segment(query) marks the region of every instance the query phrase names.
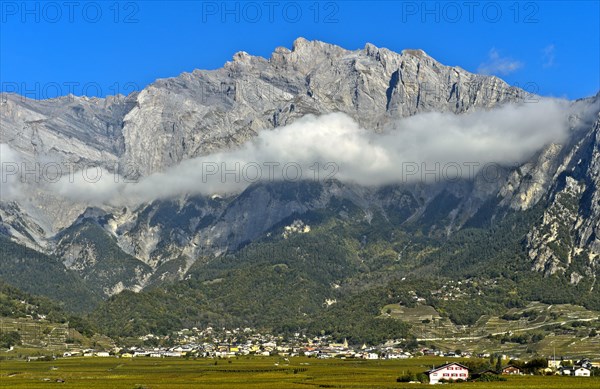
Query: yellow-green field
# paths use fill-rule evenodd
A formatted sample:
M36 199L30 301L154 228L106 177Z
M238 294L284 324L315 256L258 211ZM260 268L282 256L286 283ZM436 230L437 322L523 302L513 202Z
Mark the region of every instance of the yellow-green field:
M245 357L240 359L223 360L201 359L195 360L138 358L79 358L61 359L50 362L0 361L0 387L21 388L46 388L58 385L67 388L103 388L118 389L149 388L265 388L402 388L429 387L429 385L397 383L395 379L405 371L421 372L434 364L438 365L446 361L439 358L419 358L397 361L378 361L301 358L290 358L289 362L277 357L262 358ZM524 376L520 377L508 377L508 381L492 383L465 383L452 385L452 387L477 388L520 388L524 389L579 388L595 389L600 388L600 377L584 378L549 376ZM56 383L56 379L63 379L65 383Z

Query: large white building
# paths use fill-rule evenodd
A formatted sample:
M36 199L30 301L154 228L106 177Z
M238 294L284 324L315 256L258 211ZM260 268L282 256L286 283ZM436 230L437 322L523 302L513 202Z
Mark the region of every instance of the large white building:
M590 377L591 373L590 369L588 369L584 367L579 367L574 370L574 374L575 376L584 377Z
M458 363L449 363L436 368L432 369L426 372L429 377L430 384L437 384L441 379L448 380L467 380L469 377L469 371L467 367L462 365Z

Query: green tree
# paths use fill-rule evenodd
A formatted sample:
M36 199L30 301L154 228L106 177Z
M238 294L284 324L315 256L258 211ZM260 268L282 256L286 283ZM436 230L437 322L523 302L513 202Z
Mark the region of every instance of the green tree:
M19 333L15 331L10 331L12 332L0 333L0 348L9 348L13 346L18 345L21 343L21 337Z

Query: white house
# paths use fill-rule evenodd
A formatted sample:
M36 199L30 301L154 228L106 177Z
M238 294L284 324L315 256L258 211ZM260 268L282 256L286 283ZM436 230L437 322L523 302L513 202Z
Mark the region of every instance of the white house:
M432 369L426 372L429 377L430 384L437 384L441 379L448 380L467 380L469 377L469 371L467 367L457 363L449 363L436 368Z
M580 367L574 370L574 376L583 377L589 377L591 376L591 372L590 369L584 367Z

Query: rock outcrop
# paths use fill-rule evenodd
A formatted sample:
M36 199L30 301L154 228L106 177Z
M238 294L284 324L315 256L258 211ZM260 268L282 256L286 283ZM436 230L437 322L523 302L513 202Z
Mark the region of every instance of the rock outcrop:
M545 208L542 219L534 225L525 241L533 269L548 273L569 272L574 284L598 269L600 208L599 122L590 123L587 117L573 117L570 137L565 143L548 145L533 158L517 168L506 168L496 182L487 182L480 177L455 183L398 185L386 188L366 188L337 182L288 184L271 183L252 185L241 194L225 198L186 196L129 207L104 206L97 208L47 192L29 179L21 198L0 200L0 233L20 243L60 257L68 268L91 281L107 296L125 289L139 290L157 277L182 276L199 257L232 251L264 236L277 226L293 223L300 215L328 208L333 202L346 201L361 209L368 223L377 211L392 223L399 224L435 214L441 218L430 223L432 233L445 236L462 227L485 204L495 204L500 209L519 212L541 205ZM391 121L425 112L448 112L460 115L478 109L525 101L535 97L495 77L472 74L459 67L444 66L420 50L407 50L397 53L369 44L358 50L347 50L331 44L298 38L291 49L278 47L268 59L239 52L220 69L209 71L199 70L156 81L139 92L124 96L93 98L71 96L39 101L4 93L0 100L0 143L8 144L26 163L55 162L76 170L88 166L97 166L133 179L160 172L191 158L234 148L259 134L290 123L308 114L345 113L369 131L381 132ZM599 112L599 96L572 104L587 105L586 112ZM108 247L113 255L108 259L100 252Z

